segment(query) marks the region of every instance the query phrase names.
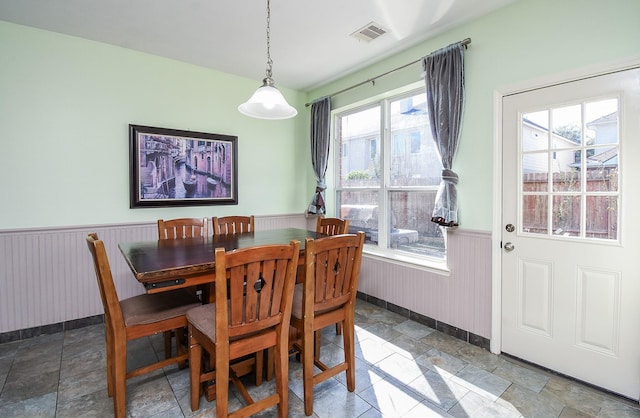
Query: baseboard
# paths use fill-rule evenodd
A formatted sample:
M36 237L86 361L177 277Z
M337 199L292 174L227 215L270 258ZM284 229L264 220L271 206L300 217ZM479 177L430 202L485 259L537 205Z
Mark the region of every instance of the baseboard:
M94 316L41 326L2 333L0 333L0 344L5 343L23 340L44 335L52 334L68 330L77 329L93 325L104 323L104 315L96 315Z

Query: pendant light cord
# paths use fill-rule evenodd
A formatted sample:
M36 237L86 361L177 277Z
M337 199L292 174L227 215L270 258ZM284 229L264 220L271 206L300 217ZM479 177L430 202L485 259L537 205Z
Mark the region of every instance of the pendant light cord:
M267 0L267 25L266 30L267 52L267 61L266 78L272 81L272 66L273 62L270 55L270 0Z

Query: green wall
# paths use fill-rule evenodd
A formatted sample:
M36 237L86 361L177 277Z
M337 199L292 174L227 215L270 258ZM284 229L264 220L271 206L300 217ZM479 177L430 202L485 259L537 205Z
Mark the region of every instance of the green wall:
M166 217L226 215L235 213L265 215L303 212L311 197L306 176L311 175L308 132L308 109L304 108L304 95L300 92L281 89L291 104L299 110L299 117L284 121L266 121L249 118L237 112L237 106L246 100L261 83L260 73L254 81L126 49L8 23L0 21L0 213L0 230L4 229L146 221ZM239 176L239 204L235 206L206 206L179 208L129 209L129 124L145 125L238 136Z
M510 6L442 34L354 74L305 93L280 88L300 115L287 121L264 121L247 118L236 111L237 105L246 100L260 83L259 68L255 81L129 50L0 21L0 229L148 221L163 217L221 215L235 213L269 214L302 213L306 208L315 184L309 156L309 109L303 103L360 82L417 59L448 44L470 37L472 42L465 56L467 97L460 146L453 168L459 173L460 215L461 228L491 231L494 133L493 94L496 89L607 63L640 58L640 0L520 0ZM128 130L128 123L239 136L239 205L157 209L129 209ZM419 81L421 66L417 64L378 80L374 86L366 85L333 98L334 109Z
M417 46L356 73L310 92L309 100L336 92L413 61L451 43L467 38L472 40L465 55L466 104L459 148L453 167L459 174L459 218L461 227L478 230L492 230L493 154L494 128L493 93L507 86L602 64L640 58L640 0L520 0L512 5L436 37ZM419 81L422 70L420 63L376 80L375 86L368 84L332 98L333 109L351 105L369 97Z

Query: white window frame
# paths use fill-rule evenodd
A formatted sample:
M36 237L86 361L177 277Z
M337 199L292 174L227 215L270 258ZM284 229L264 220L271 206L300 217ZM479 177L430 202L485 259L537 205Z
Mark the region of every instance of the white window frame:
M340 214L338 192L350 189L338 187L338 172L341 162L340 158L341 148L339 141L339 136L337 118L346 116L350 113L356 113L379 104L381 108L381 148L382 156L380 160L381 170L384 176L381 186L377 188L359 188L358 191L378 191L378 219L388 219L388 194L395 191L429 191L438 189L438 185L419 187L388 187L390 174L386 169L390 164L393 151L393 139L390 134L389 120L387 113L389 102L418 93L426 87L422 81L383 94L332 110L331 114L332 128L331 132L332 152L330 158L334 163L329 165L333 167L334 213ZM447 260L446 229L443 232L445 243L445 258L431 257L394 249L388 248L389 222L378 222L378 244L365 244L364 252L365 256L382 260L396 264L406 265L423 270L448 275L449 271Z

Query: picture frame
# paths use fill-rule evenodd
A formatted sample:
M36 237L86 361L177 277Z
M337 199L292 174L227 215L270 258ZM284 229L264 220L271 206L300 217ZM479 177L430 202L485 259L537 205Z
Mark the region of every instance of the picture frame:
M238 165L237 136L154 127L129 124L130 165L130 208L213 205L238 205L238 184L237 179Z

